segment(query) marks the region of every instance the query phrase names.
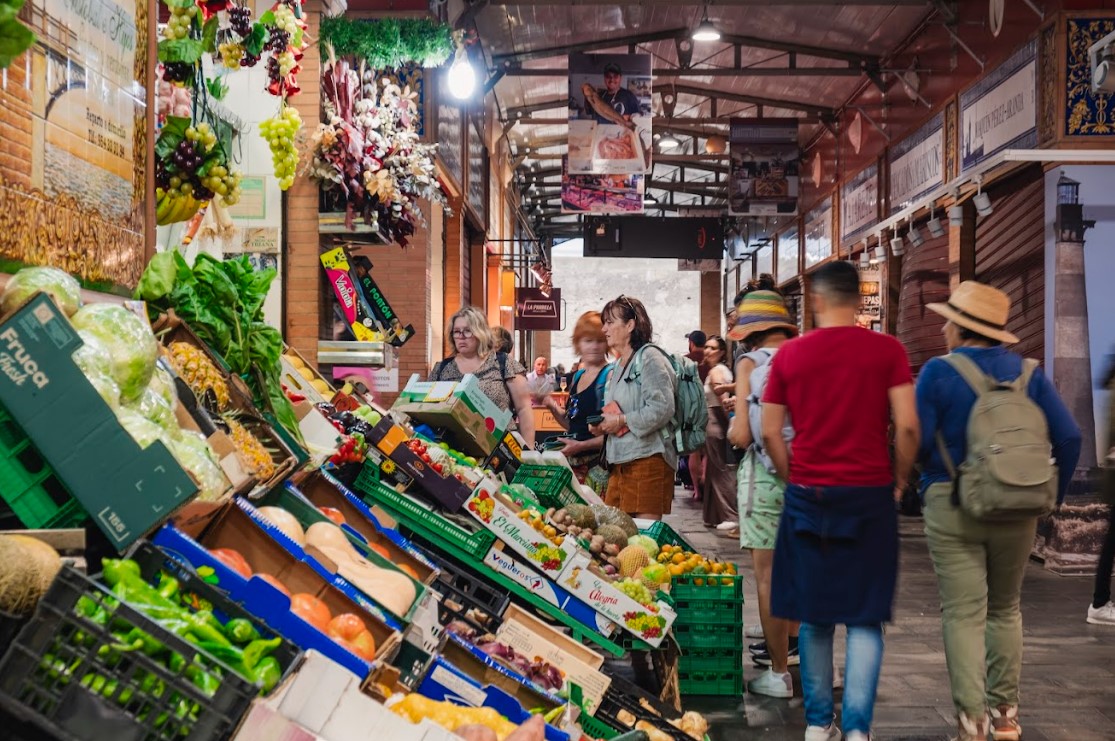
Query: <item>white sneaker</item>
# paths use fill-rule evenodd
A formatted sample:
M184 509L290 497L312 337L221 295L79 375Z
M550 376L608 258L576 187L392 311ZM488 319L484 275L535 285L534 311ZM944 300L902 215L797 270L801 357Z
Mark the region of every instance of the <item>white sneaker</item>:
M735 521L725 521L716 526L717 531L729 531L735 529L739 527L739 523Z
M1106 604L1098 608L1089 605L1087 616L1087 623L1093 624L1110 625L1115 625L1115 602L1109 601Z
M825 727L817 726L808 726L805 735L805 741L839 741L841 738L841 732L834 722Z
M755 679L748 682L747 688L749 693L784 699L793 697L794 693L792 675L788 673L780 674L768 669Z
M853 731L845 735L845 741L871 741L871 736L860 731Z
M764 635L763 629L761 623L756 623L746 627L744 633L745 637L749 639L762 639Z

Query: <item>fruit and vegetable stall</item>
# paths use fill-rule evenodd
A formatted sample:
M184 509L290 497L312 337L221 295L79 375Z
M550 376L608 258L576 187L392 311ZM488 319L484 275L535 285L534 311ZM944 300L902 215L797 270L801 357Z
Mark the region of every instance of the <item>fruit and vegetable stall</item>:
M200 259L191 267L172 251L152 261L132 301L80 291L72 277L51 267L28 268L0 282L0 650L0 714L13 739L363 739L371 726L395 741L643 739L706 739L706 720L683 707L687 695L741 693L742 591L735 565L703 557L665 523L634 520L579 484L560 454L526 450L506 414L489 403L473 377L434 385L412 377L393 408L380 408L351 387L335 388L261 320L266 284L244 259ZM611 668L631 651L651 651L663 691L652 695Z

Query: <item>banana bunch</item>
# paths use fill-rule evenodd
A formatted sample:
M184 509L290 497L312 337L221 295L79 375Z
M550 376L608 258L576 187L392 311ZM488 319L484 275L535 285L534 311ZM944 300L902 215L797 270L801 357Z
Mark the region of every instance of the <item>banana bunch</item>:
M163 226L174 223L186 221L193 217L204 203L198 200L191 195L184 195L178 192L170 193L161 188L157 188L156 192L157 198L156 216L158 225Z

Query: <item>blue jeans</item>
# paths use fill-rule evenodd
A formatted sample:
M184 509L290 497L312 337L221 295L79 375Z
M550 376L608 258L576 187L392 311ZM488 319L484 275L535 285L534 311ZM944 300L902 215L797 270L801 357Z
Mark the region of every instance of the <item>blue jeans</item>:
M855 731L870 733L884 646L881 624L856 626L847 626L847 642L842 711L842 729L845 734ZM799 639L800 669L803 687L806 721L809 726L828 726L834 720L833 679L833 640L835 626L801 623Z

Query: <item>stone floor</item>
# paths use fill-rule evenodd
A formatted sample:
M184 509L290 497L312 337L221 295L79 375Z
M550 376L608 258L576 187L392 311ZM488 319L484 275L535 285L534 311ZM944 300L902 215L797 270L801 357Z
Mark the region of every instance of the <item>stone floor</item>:
M1091 578L1055 576L1032 562L1025 579L1022 598L1025 632L1022 720L1025 741L1115 741L1115 627L1087 625L1084 617L1091 594ZM954 722L941 636L936 583L919 518L902 518L901 564L895 622L887 628L885 657L877 701L874 733L882 741L934 741L948 738ZM703 711L712 723L711 741L732 741L739 739L800 740L805 727L800 684L794 668L798 696L789 701L750 695L739 698L682 698L686 708ZM700 503L692 500L689 492L679 489L673 513L665 519L700 551L736 560L746 574L750 573L749 556L733 542L703 527ZM749 625L758 622L754 585L750 579L745 587L745 620ZM759 672L748 664L745 677L752 678Z

